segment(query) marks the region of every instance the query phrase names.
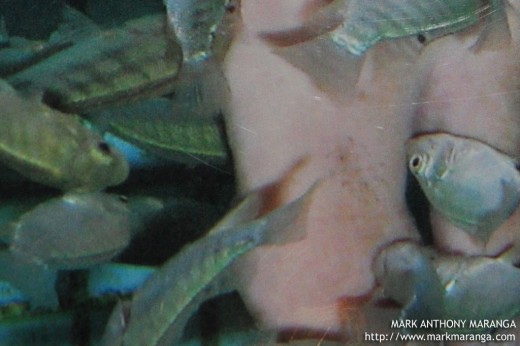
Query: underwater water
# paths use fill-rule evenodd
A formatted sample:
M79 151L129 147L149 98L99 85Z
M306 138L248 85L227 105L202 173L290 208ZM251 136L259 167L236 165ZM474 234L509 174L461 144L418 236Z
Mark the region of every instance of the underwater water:
M520 3L515 0L414 1L308 0L108 0L0 0L0 191L0 345L338 345L382 343L391 345L483 343L517 346L520 335L520 171L519 63L520 45Z

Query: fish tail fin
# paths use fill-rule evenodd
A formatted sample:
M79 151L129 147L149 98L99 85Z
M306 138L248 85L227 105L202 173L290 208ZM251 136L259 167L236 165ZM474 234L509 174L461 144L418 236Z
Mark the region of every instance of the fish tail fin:
M172 95L173 115L192 117L212 118L228 113L230 94L230 89L228 83L221 66L215 59L211 57L203 61L193 63L189 62L183 65L176 80Z

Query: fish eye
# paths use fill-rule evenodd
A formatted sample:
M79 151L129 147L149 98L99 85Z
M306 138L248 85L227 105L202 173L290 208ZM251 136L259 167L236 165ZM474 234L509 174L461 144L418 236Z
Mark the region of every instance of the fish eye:
M106 154L110 154L111 152L110 146L105 142L104 141L100 141L98 144L98 149L104 153Z
M426 41L426 37L422 34L418 34L417 36L417 40L422 44L424 44Z
M419 155L413 155L410 160L409 163L410 169L413 171L418 171L422 165L423 161L421 156Z

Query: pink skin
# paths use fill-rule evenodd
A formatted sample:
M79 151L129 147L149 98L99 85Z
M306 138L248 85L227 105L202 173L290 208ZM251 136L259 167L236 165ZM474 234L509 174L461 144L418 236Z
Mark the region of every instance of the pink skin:
M520 158L520 123L518 94L520 86L520 66L517 58L520 53L520 21L515 11L508 7L506 19L486 26L488 38L476 41L476 35L463 35L449 36L438 40L425 49L418 64L419 75L423 80L424 87L419 98L414 121L414 132L429 132L442 131L478 139L513 157ZM520 218L519 210L497 230L486 244L458 229L436 212L431 213L436 245L445 251L475 255L484 254L495 256L514 243L518 241Z
M228 131L235 160L241 194L271 184L271 207L282 205L303 194L314 182L319 181L307 218L307 238L299 243L257 249L241 262L237 270L241 293L249 309L264 327L282 330L312 330L326 333L351 332L349 337L360 337L354 334L380 322L382 318L368 312L362 318L357 309L376 286L372 268L374 257L380 249L391 242L402 239L418 239L418 234L405 205L404 194L407 173L403 143L417 131L456 128L450 124L442 127L421 118L439 118L430 105L418 102L434 97L441 97L452 112L465 110L468 105L457 104L448 92L464 93L467 87L479 88L478 82L467 85L469 73L456 63L445 66L435 57L438 49L432 48L433 59L426 55L415 65L396 48L394 42L380 44L369 51L358 81L352 81L353 93L340 97L325 93L304 73L273 52L271 47L258 36L260 32L293 28L301 23L309 8L325 1L283 0L242 0L244 26L226 59L226 69L233 95L232 105L233 113L227 120ZM484 102L486 106L472 105L482 119L500 109L505 119L512 119L512 107L504 109L504 100L488 102L489 98L477 98L475 104ZM506 151L518 148L502 132L510 130L510 126L495 124L497 137L503 144L491 143ZM487 124L478 120L472 127L473 138L488 132L481 128ZM486 87L511 91L511 84L503 85L489 77L495 84ZM445 88L443 73L450 76L452 90ZM428 88L424 94L416 94L426 77ZM459 49L453 58L471 53ZM454 249L464 251L458 244Z

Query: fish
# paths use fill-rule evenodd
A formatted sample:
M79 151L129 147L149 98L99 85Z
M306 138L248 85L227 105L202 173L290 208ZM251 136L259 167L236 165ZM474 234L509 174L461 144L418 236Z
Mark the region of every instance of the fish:
M435 39L467 28L478 23L489 14L499 9L502 4L497 2L489 3L478 0L450 1L451 0L413 1L390 0L378 1L350 0L334 0L319 10L301 26L286 30L262 33L262 38L273 46L273 52L310 76L318 87L331 95L342 96L347 95L357 81L368 50L381 42L391 42L395 50L407 55L411 59L415 59L426 45Z
M20 217L13 225L10 251L23 255L26 261L59 269L77 269L91 266L93 264L107 261L123 250L129 244L131 237L130 211L127 200L118 195L99 192L92 193L68 193L60 197L50 199L40 204Z
M166 31L165 14L154 14L128 21L122 27L95 32L86 38L36 64L17 73L8 76L7 81L19 90L42 93L44 102L64 112L79 113L109 105L125 103L154 96L170 93L182 62L182 52L174 36Z
M57 304L57 298L54 286L57 270L86 269L98 264L107 262L120 253L127 247L133 235L141 231L147 220L162 208L162 204L153 198L135 196L130 199L123 196L101 192L67 193L59 197L50 198L25 213L8 227L2 229L3 239L9 243L8 249L0 252L0 278L12 283L28 297L33 307L45 306L55 308Z
M408 241L394 243L384 248L375 260L374 270L378 283L383 287L384 295L403 305L400 318L417 320L428 319L438 319L444 317L444 308L442 303L444 299L445 289L428 254L428 250Z
M517 292L520 282L520 269L498 258L480 257L465 257L440 254L431 248L423 247L411 242L397 242L383 249L375 262L375 271L378 282L382 285L385 295L397 301L403 305L400 318L404 320L430 321L435 320L513 320L520 312L520 297ZM436 332L459 333L490 333L490 328L471 329L467 324L460 329L439 327ZM410 333L422 333L425 329L406 329ZM495 298L491 302L488 298L491 291Z
M121 312L121 305L114 313L130 316L129 320L121 325L121 321L125 320L124 316L110 318L116 326L109 323L106 330L109 335L104 340L104 345L169 345L178 344L183 334L184 328L189 318L205 299L233 290L233 280L224 278L227 269L243 255L259 245L273 245L302 240L305 236L305 228L299 223L304 222L304 211L308 206L313 188L298 199L265 215L258 216L263 206L263 190L252 193L230 212L202 238L186 246L154 273L132 300L129 311ZM285 231L286 227L296 225L297 232L291 233Z
M172 101L165 98L158 98L141 101L136 103L103 109L87 116L97 127L140 148L142 148L148 153L158 157L189 165L207 164L221 166L225 165L230 159L224 128L224 120L220 117L205 118L201 117L191 117L184 114L172 114Z
M520 175L517 169L517 161L482 142L472 139L444 133L434 133L414 137L406 142L406 151L409 170L417 179L424 193L432 206L452 223L471 235L485 242L492 234L517 208L520 202Z
M478 0L467 0L461 1L439 0L418 2L414 1L386 0L387 1L340 0L344 5L345 21L330 33L331 40L354 55L361 55L368 49L377 43L383 40L413 36L434 31L444 30L443 35L461 30L475 23L483 16L492 11L491 5Z
M168 26L176 37L182 49L183 63L173 92L174 108L174 114L181 114L185 116L202 117L210 118L219 114L229 112L227 103L229 102L230 92L226 77L224 75L221 64L230 45L240 21L240 0L213 0L209 1L197 0L178 1L174 0L163 0L167 10Z
M2 110L0 117L3 125L0 130L0 162L33 181L66 191L92 191L101 190L108 186L117 185L124 181L129 173L128 163L122 155L103 140L100 135L83 126L78 116L63 113L53 109L42 103L39 95L22 95L4 80L0 80L0 103Z
M25 69L42 61L54 54L62 50L70 47L75 43L101 31L101 28L77 10L68 5L64 5L61 14L63 22L50 36L48 41L32 40L17 36L9 37L5 27L5 22L2 17L0 21L0 58L0 76L4 78ZM2 38L5 38L5 44L2 44Z
M71 43L67 42L48 43L40 41L32 41L19 37L12 37L10 40L10 46L0 49L0 76L3 78L16 73L47 58L60 51L71 46Z

